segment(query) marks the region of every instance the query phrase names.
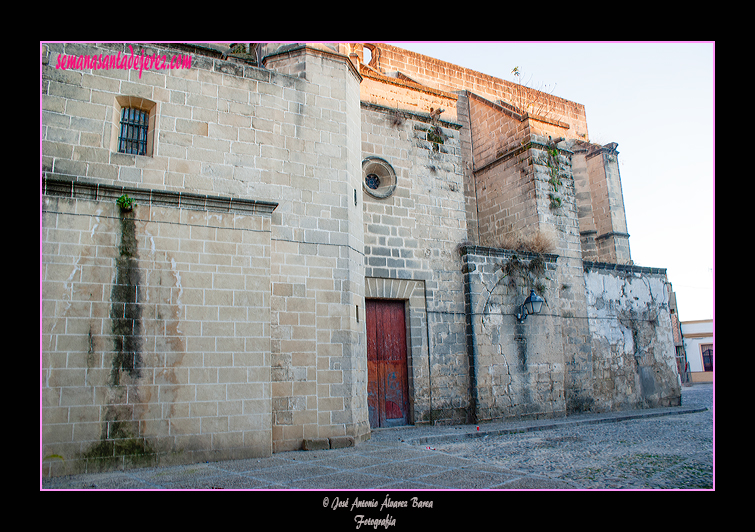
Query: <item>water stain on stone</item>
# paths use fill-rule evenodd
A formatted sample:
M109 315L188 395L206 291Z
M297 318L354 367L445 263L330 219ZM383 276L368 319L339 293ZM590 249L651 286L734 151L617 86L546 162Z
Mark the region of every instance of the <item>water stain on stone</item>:
M120 211L121 238L115 262L116 273L111 292L111 330L115 355L112 361L109 385L116 404L107 406L103 417L104 423L100 442L90 447L82 456L96 468L113 468L122 463L123 457L128 457L131 463L149 463L154 460L155 453L148 441L140 435L139 422L134 419L134 405L129 405L131 393L138 393L135 387L129 386L141 377L143 343L142 336L142 309L139 303L139 292L142 276L139 268L135 218L132 211ZM90 328L89 339L89 356L94 354L93 335ZM122 382L123 376L129 376L130 382Z
M141 276L138 264L138 255L134 214L130 212L121 212L121 241L116 262L116 277L111 293L111 321L115 355L112 363L110 384L117 387L120 383L121 376L124 372L134 379L140 378L142 342L142 312L138 301Z

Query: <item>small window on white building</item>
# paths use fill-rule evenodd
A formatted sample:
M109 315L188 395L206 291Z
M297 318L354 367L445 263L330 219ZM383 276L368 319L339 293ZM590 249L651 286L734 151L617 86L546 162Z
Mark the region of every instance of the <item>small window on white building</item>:
M703 364L704 371L709 372L713 371L713 344L702 344L701 347L701 352Z

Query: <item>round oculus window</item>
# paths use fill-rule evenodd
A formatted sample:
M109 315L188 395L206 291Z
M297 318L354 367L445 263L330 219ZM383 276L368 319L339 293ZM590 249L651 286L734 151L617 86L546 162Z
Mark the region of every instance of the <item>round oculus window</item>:
M378 175L373 173L374 174L368 174L365 178L365 183L367 187L373 190L377 190L380 185L380 179Z
M370 195L376 198L387 198L393 193L396 187L396 175L394 170L388 162L378 157L369 157L364 159L362 164L363 170L363 189Z

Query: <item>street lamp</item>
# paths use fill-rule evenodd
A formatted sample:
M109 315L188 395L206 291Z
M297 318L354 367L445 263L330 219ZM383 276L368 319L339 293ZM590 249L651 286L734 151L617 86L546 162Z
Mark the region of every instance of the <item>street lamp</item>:
M544 299L536 294L532 289L530 294L519 308L517 313L516 318L519 323L523 323L528 314L536 314L540 312L544 301Z

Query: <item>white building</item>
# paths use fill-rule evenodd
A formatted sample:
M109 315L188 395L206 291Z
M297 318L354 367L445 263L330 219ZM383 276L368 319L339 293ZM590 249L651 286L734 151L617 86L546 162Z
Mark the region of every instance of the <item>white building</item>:
M709 382L713 382L713 355L714 345L713 320L697 320L682 322L682 331L687 359L692 383Z

